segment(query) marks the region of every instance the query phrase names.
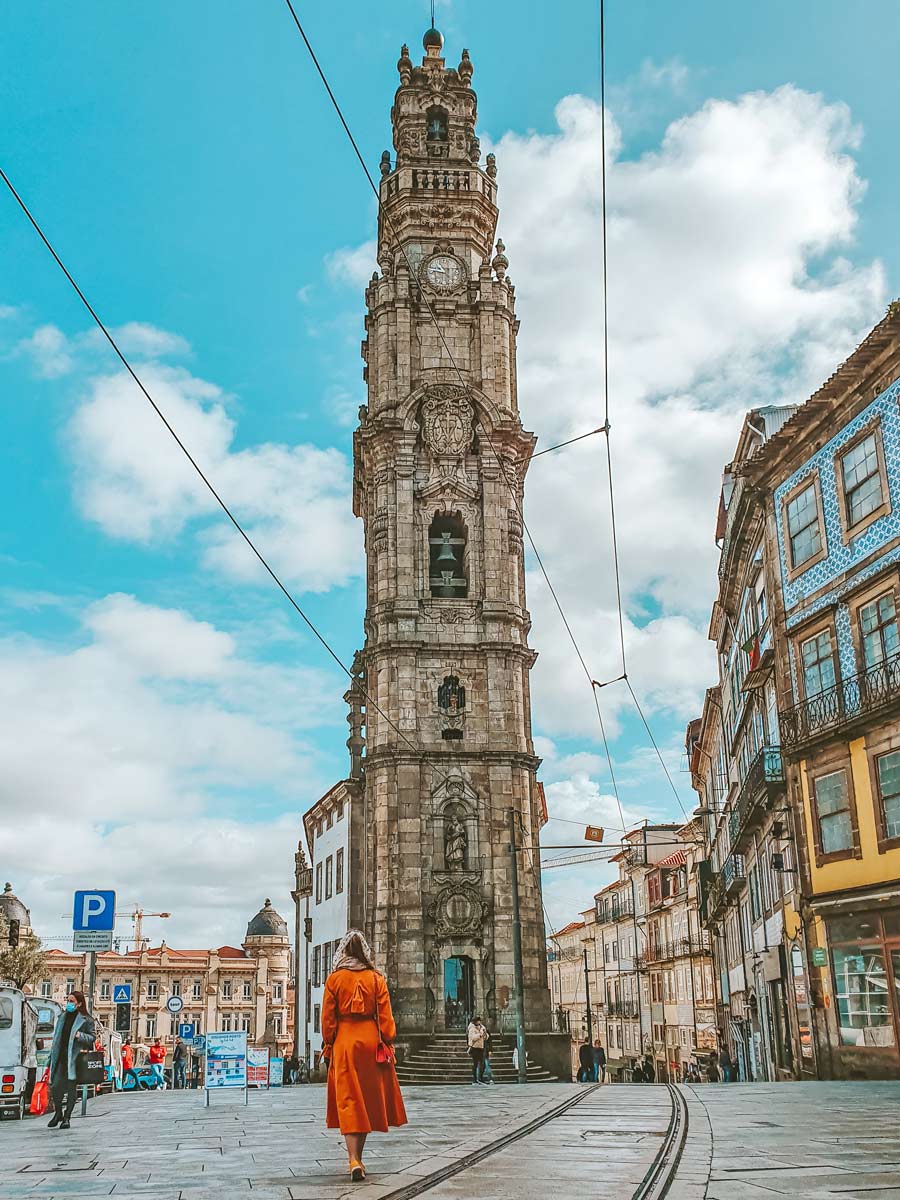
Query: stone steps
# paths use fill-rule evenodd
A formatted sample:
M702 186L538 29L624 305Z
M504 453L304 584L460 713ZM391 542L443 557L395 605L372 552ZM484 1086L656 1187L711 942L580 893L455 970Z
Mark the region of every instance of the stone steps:
M422 1085L472 1085L471 1060L466 1052L467 1044L465 1037L452 1032L435 1034L425 1047L411 1051L396 1068L400 1083ZM494 1036L490 1061L493 1080L499 1084L513 1084L518 1082L518 1073L513 1064L513 1045L505 1042L502 1037ZM536 1063L529 1061L527 1069L527 1082L554 1082L556 1077Z

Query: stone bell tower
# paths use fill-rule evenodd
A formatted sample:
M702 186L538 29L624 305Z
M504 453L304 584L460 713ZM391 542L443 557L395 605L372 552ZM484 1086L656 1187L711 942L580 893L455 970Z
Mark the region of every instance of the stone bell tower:
M440 32L428 30L422 64L415 67L404 45L398 65L400 80L391 114L394 152L382 155L378 265L366 292L364 357L369 396L354 437L354 512L364 521L367 564L365 643L354 665L365 688L407 741L350 687L351 727L366 756L355 755L361 797L352 814L350 921L366 928L389 982L400 1029L411 1034L457 1026L474 1013L511 1022L514 978L508 811L517 819L527 1025L533 1030L550 1029L538 856L540 804L531 727L529 673L536 656L529 647L520 508L527 460L536 440L522 428L517 405L514 291L502 242L497 242L497 168L492 154L481 166L470 56L464 49L458 67L446 66Z

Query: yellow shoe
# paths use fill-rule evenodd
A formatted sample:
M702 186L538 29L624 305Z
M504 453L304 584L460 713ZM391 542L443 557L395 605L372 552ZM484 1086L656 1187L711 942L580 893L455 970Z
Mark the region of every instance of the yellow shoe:
M365 1180L366 1176L366 1171L361 1161L357 1160L351 1160L349 1169L352 1182L360 1182Z

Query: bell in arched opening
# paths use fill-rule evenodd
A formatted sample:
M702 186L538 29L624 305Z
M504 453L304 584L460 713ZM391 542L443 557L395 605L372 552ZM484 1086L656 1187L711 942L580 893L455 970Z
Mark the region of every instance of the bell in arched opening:
M449 516L437 516L432 523L429 532L429 583L432 596L440 598L465 598L469 592L465 561L466 535L464 526L460 518Z

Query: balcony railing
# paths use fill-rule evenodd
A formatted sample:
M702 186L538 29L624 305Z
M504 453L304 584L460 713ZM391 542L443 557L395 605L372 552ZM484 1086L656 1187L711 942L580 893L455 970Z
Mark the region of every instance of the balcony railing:
M639 1015L639 1007L635 1001L619 1001L606 1002L605 1011L607 1017L623 1017L627 1019L638 1019Z
M789 750L796 750L820 736L834 731L900 701L900 657L894 657L855 675L846 677L832 687L806 699L779 714L783 746Z
M722 876L724 895L729 896L745 879L745 863L743 855L733 853L728 856L723 866Z
M785 779L781 751L779 747L764 746L750 763L733 808L729 815L729 830L731 847L739 850L746 835L772 806L775 796L784 789Z
M698 936L678 938L671 940L648 944L642 956L642 964L652 964L671 960L677 958L710 952L710 942L708 934L702 933Z

